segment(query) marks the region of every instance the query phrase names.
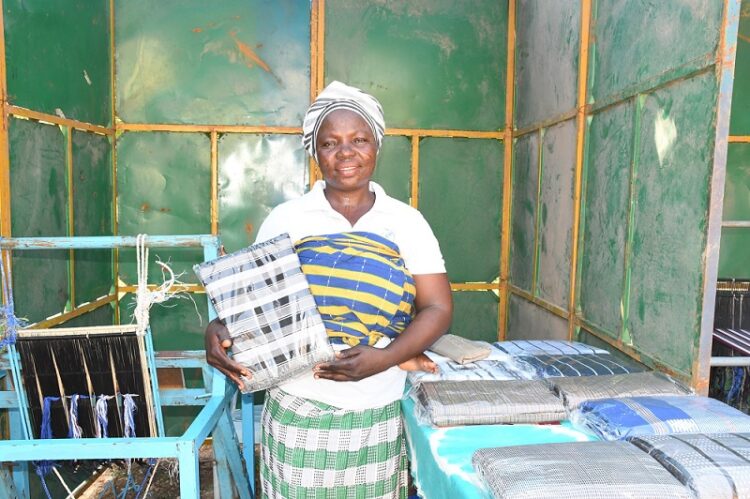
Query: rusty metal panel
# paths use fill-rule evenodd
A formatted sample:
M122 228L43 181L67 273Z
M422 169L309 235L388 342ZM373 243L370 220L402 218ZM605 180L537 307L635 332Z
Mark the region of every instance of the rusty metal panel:
M508 1L487 0L394 0L387 2L359 2L348 0L326 0L325 5L325 81L340 80L375 94L382 101L388 126L407 128L439 128L493 130L501 129L506 121L504 116Z
M201 234L210 233L210 140L205 134L158 132L139 133L122 134L117 141L118 230L120 235L155 234ZM184 282L197 282L191 266L202 260L202 249L160 249L151 251L152 260L157 256L165 262L169 260L176 274L185 273L180 279ZM134 250L120 250L119 276L128 284L136 284L137 279ZM150 282L161 282L161 270L152 262L149 273Z
M720 35L723 1L691 0L596 0L596 7L592 19L593 54L592 59L591 96L594 101L629 92L636 88L646 89L691 73L696 69L713 64Z
M527 339L557 339L566 340L568 336L568 321L512 293L509 301L508 324L506 339L510 340Z
M574 0L547 2L540 2L536 0L519 0L516 5L516 21L515 127L520 129L536 123L556 117L575 108L577 92L578 55L580 40L580 0Z
M419 193L419 209L428 221L440 243L449 277L454 282L491 282L499 276L500 248L500 214L502 203L503 144L494 139L462 139L424 138L420 144Z
M8 100L12 104L51 114L105 126L111 123L110 108L110 66L109 1L72 0L63 2L51 2L44 0L4 0L3 11L5 30Z
M383 145L377 159L377 166L372 179L383 187L388 195L405 203L409 203L411 191L411 138L400 136L389 136L384 139Z
M750 144L743 143L729 144L723 215L724 220L743 221L750 221ZM750 278L750 228L732 227L726 227L722 230L719 272L719 278Z
M713 161L714 119L717 90L716 75L710 72L666 87L646 96L643 102L640 139L636 146L638 156L634 207L634 230L629 307L626 312L628 337L642 351L684 373L690 373L696 339L700 332L702 286L703 282L702 264L706 241L709 182Z
M72 138L73 168L73 214L74 227L73 236L100 236L113 234L113 222L111 143L108 137L74 130ZM94 300L108 293L113 284L112 250L75 250L74 255L74 280L76 305Z
M453 319L450 329L451 333L470 339L492 342L497 340L498 322L498 297L493 291L460 291L453 293L454 310Z
M732 96L732 104L730 128L730 135L750 135L750 1L744 0L741 8L735 65L735 83Z
M270 0L206 2L202 0L172 0L157 2L146 0L129 0L115 2L117 117L126 122L213 124L253 124L299 126L309 101L310 41L310 3L291 0Z
M219 158L218 170L219 180L219 229L222 242L228 253L254 243L258 229L270 211L278 204L303 194L308 183L308 163L299 136L227 134L221 137L218 144Z
M539 137L537 133L531 133L516 140L514 150L512 198L510 256L510 279L512 284L531 293L534 286L533 280L535 263L536 229L539 182Z
M614 338L619 338L622 328L625 244L627 239L633 131L633 106L629 101L593 115L588 129L584 197L585 201L582 213L583 234L581 248L581 265L579 291L579 304L583 318L595 325Z
M569 306L570 264L572 248L573 205L576 150L576 120L570 120L545 130L542 146L542 175L540 191L539 236L538 250L539 254L537 292L541 298L564 309Z
M11 194L11 235L16 236L67 236L68 199L65 138L59 127L31 121L11 118L9 123L10 172ZM14 251L13 264L13 277L16 314L32 322L38 321L64 311L69 298L68 251Z

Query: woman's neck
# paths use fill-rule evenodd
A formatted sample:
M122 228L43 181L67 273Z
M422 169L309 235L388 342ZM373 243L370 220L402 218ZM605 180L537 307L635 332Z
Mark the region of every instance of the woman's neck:
M355 191L338 191L327 186L324 190L324 194L332 208L346 218L352 226L366 213L371 209L375 201L375 193L366 188Z

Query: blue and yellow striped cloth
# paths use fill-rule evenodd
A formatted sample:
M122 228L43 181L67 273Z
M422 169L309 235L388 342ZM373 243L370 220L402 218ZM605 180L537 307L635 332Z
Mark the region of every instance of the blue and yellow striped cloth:
M406 267L397 246L391 241L370 232L350 232L303 238L296 243L296 250L331 343L351 345L373 345L383 337L395 338L410 322L414 313L415 284L412 276Z

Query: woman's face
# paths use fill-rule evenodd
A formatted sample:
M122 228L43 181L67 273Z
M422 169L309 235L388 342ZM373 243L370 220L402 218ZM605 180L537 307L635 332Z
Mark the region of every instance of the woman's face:
M318 163L327 186L335 190L350 191L369 188L369 182L375 169L377 153L377 144L371 129L363 118L358 113L342 109L333 112L325 118L319 130L316 141Z

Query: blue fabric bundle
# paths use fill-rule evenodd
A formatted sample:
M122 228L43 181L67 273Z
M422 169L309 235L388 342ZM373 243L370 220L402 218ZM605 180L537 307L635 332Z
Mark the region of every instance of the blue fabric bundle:
M750 416L743 413L717 400L699 396L666 396L662 397L636 397L603 399L585 401L570 417L577 425L584 426L593 431L605 440L623 440L645 435L658 435L688 433L729 433L750 432Z

